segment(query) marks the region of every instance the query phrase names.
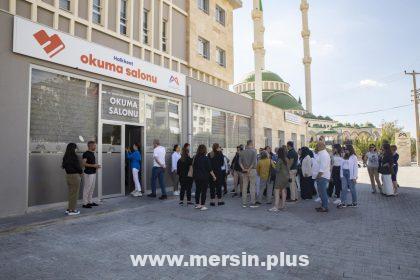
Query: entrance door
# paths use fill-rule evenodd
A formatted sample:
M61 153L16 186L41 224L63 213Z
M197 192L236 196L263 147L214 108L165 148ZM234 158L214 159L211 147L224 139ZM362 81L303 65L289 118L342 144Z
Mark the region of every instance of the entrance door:
M102 175L102 196L122 195L123 172L124 148L122 144L123 129L123 125L113 124L103 124L102 131L102 167L101 171Z
M142 163L141 169L143 170L144 163L143 165L145 155L143 149L143 132L142 127L138 126L125 125L125 147L131 150L134 144L136 143L140 144L140 151L142 158L141 165ZM125 165L125 194L127 195L131 193L135 189L130 165L128 160L126 160ZM142 177L143 172L141 170L139 173L139 179L143 187L145 185L142 183L143 175ZM144 188L141 189L144 191Z

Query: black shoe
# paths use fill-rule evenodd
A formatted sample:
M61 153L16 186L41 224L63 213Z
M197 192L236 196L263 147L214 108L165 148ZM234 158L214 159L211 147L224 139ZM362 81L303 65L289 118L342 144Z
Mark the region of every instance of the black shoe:
M235 197L239 195L235 193L233 193L232 197Z
M348 207L344 204L341 203L337 205L338 210L339 209L342 209Z
M183 206L185 204L183 203L185 202L181 201L180 200L179 205Z
M225 205L225 202L218 202L218 206L222 206Z
M261 202L256 201L258 202L254 203L257 205L261 205Z
M236 193L235 189L233 189L229 192L232 193Z
M85 205L82 205L82 208L91 208L93 207L89 204Z
M210 206L215 206L215 204L216 203L212 202L211 201Z
M88 205L93 206L100 206L96 203L91 203Z
M294 200L288 199L287 198L286 202L294 202Z
M352 204L348 204L347 207L353 208L357 207L357 203L350 203Z
M152 198L156 198L156 194L150 193L152 194L147 195L147 196Z
M189 202L188 200L187 205L194 205L194 203L190 201Z
M162 196L158 198L161 200L166 200L167 198L167 196L166 195L162 195Z
M227 190L224 190L223 195L226 195L228 193Z

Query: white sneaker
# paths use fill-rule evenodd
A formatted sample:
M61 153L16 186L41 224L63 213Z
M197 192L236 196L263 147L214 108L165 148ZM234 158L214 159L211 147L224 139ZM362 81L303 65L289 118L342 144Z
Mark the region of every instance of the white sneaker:
M276 212L280 211L276 208L274 207L269 209L268 210L268 211L272 212Z
M341 203L341 200L340 199L336 199L333 203L337 205Z
M138 197L142 197L143 195L141 191L140 190L137 194Z
M80 214L80 211L79 210L75 210L73 211L69 211L68 214L69 216L78 215Z
M319 197L314 200L316 202L321 202L321 198Z
M204 206L200 208L200 211L204 211L208 210L208 208Z
M180 194L180 192L178 191L174 191L173 194L175 196L179 196Z
M135 196L133 197L137 196L138 193L135 189L134 191L129 194L133 196Z
M193 208L200 210L202 207L201 205L197 205Z

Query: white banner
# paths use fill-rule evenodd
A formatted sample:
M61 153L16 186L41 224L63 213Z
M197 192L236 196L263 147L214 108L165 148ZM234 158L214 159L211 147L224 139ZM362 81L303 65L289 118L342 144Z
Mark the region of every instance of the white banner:
M288 122L300 125L301 123L302 125L302 118L300 116L293 114L289 112L285 112L285 120Z
M63 65L122 80L181 95L185 95L186 85L186 79L185 75L167 69L139 59L98 44L89 42L84 40L39 24L15 16L14 21L13 48L14 52Z

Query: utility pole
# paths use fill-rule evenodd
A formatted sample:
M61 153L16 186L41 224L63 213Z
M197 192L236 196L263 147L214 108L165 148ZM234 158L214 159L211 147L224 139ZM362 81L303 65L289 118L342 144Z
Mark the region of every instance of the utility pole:
M405 71L406 76L407 75L411 75L413 79L413 91L414 101L415 111L416 131L416 153L417 165L420 166L420 134L419 113L419 107L418 109L419 98L418 96L420 92L417 88L416 80L416 76L420 74L414 71L410 72Z

